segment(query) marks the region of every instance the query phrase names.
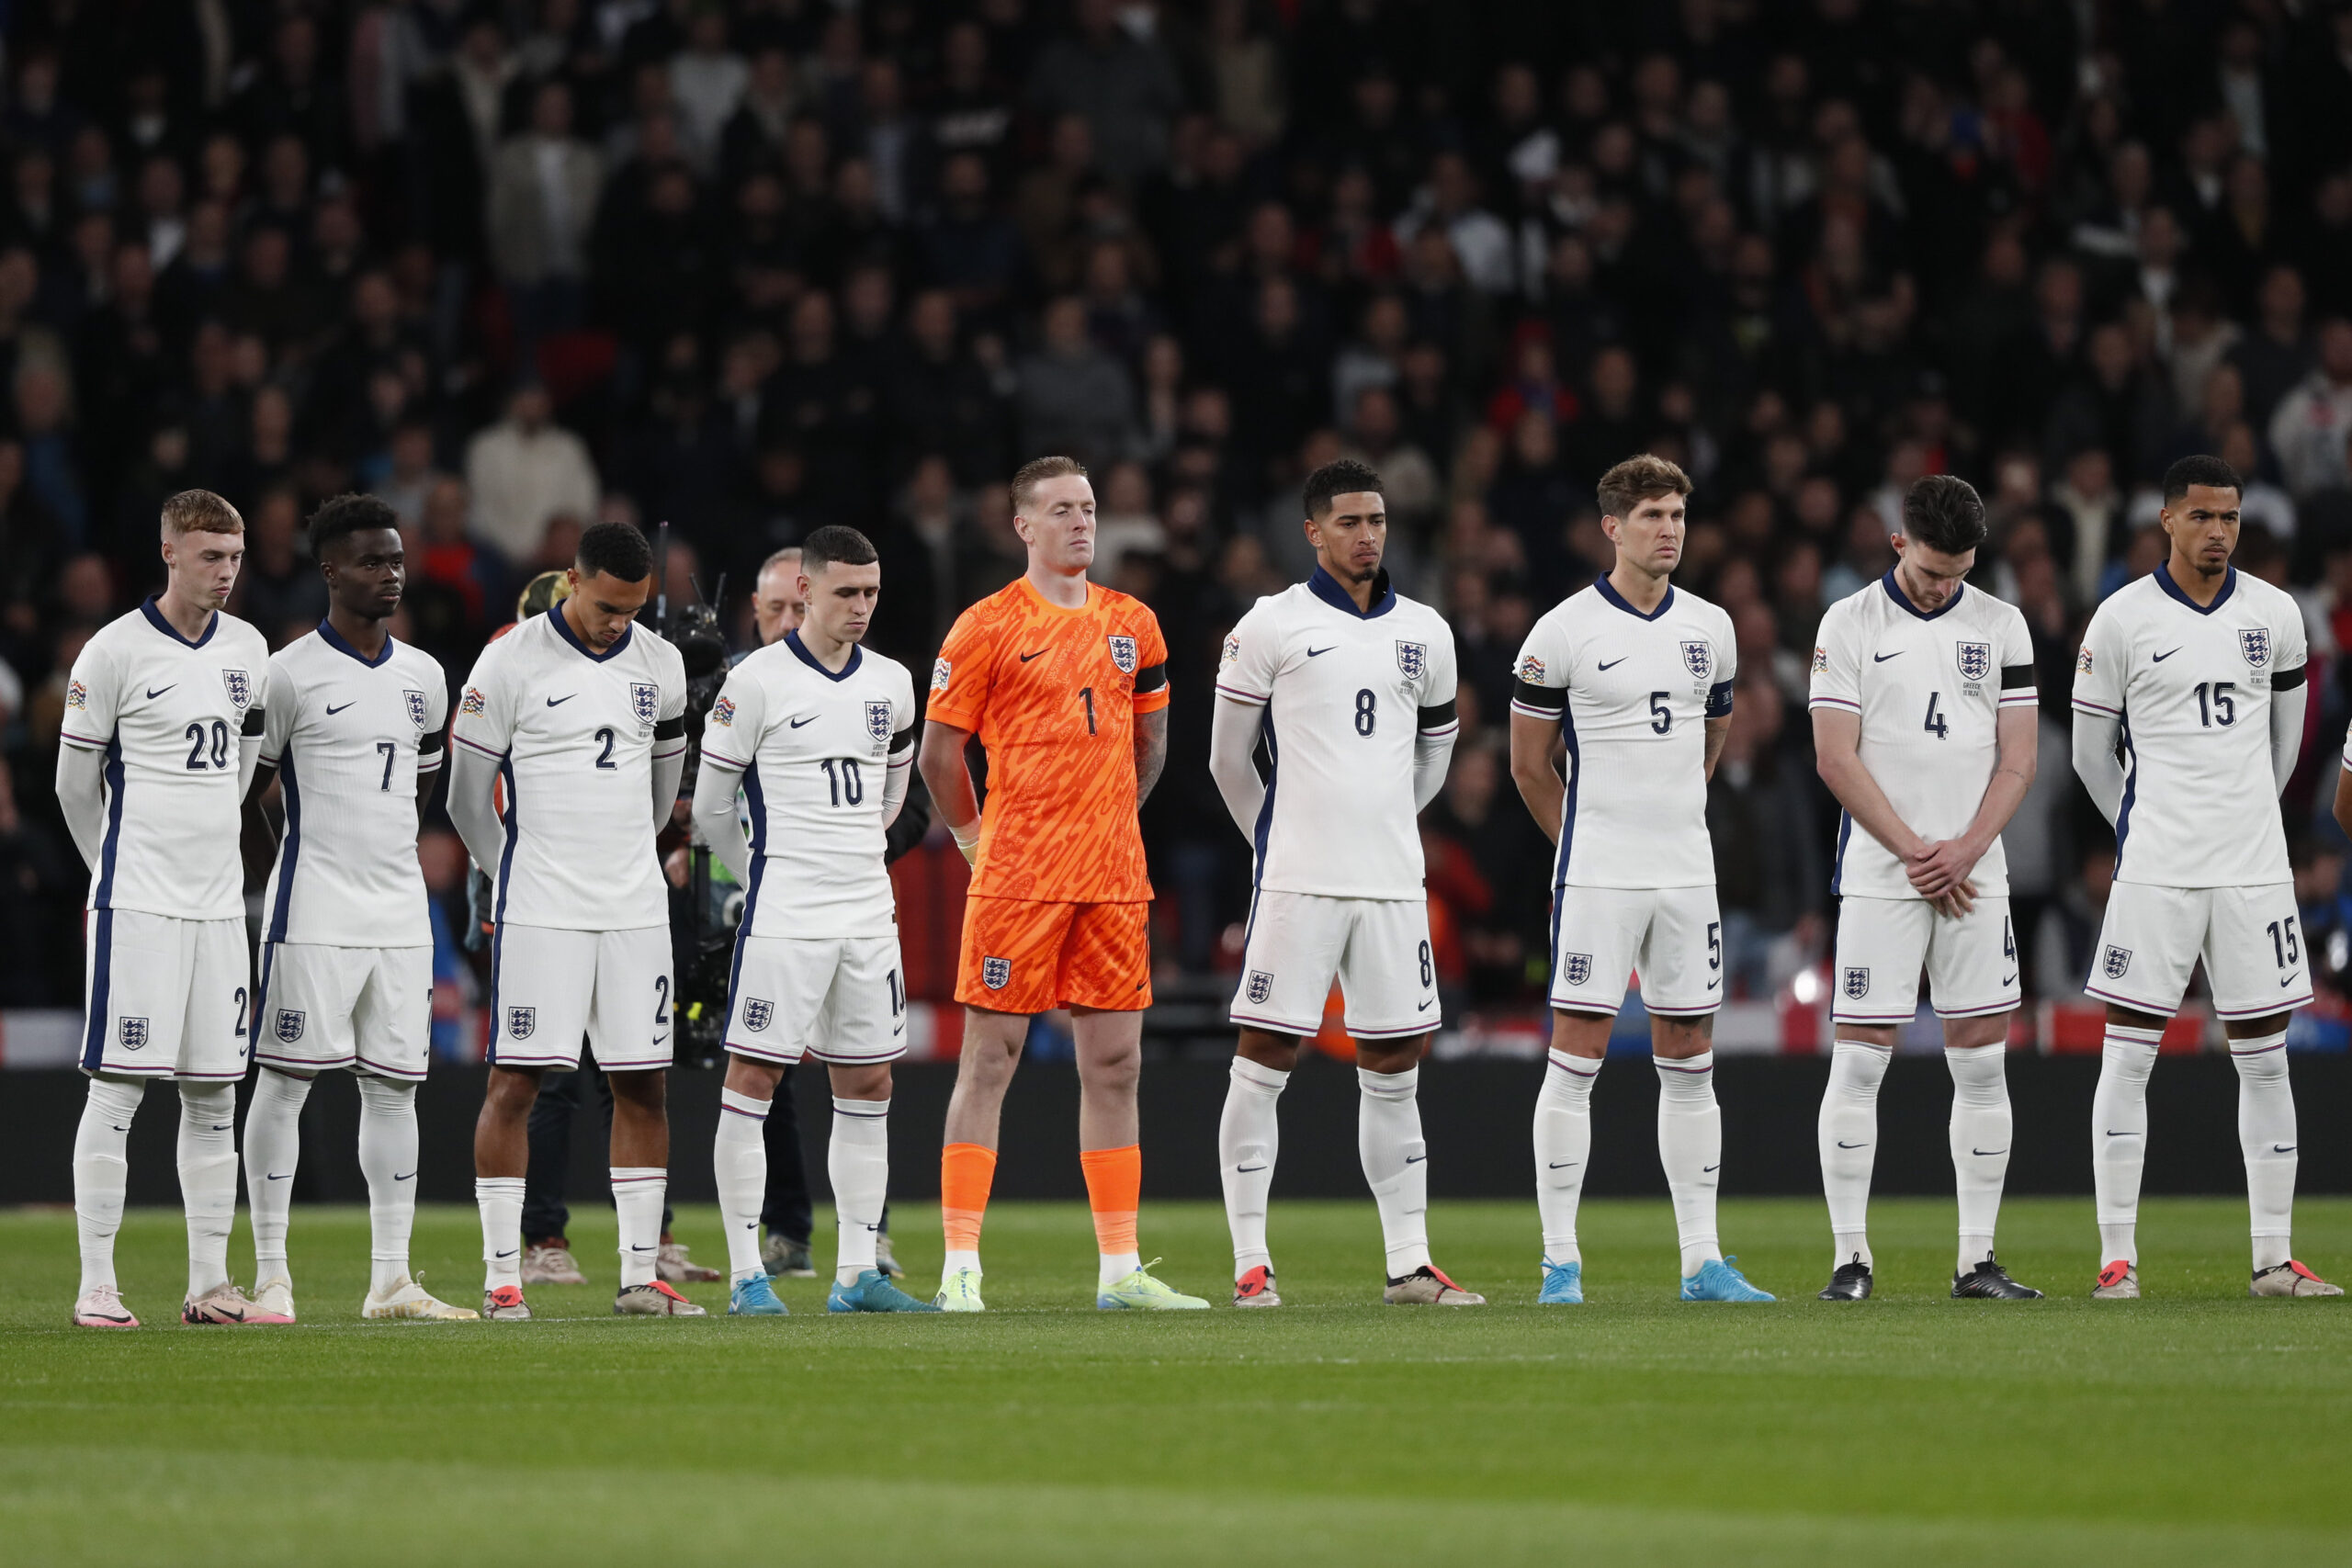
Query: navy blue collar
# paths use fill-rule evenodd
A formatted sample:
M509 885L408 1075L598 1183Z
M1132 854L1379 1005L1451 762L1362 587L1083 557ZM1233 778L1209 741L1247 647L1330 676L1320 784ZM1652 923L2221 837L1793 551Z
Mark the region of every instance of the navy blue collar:
M804 646L796 628L785 635L784 642L791 652L808 667L834 682L843 681L856 671L862 661L862 649L856 645L851 645L849 658L842 670L837 672L828 668Z
M1351 592L1318 564L1306 584L1311 592L1334 607L1360 619L1372 619L1386 614L1396 605L1396 595L1385 567L1377 572L1373 583L1372 604L1368 610L1359 610Z
M633 635L634 624L628 627L608 649L600 655L589 649L571 626L560 603L545 613L553 623L558 635L583 656L595 662L605 662L616 656L628 647Z
M210 640L220 623L219 612L212 613L203 633L193 640L184 637L159 611L156 596L151 595L140 604L140 610L155 628L182 645L192 649L202 648Z
M1894 569L1890 568L1881 579L1886 592L1896 604L1912 615L1922 620L1932 620L1952 609L1961 600L1966 590L1965 582L1958 584L1945 603L1933 611L1923 611L1907 597L1897 581Z
M1600 595L1608 603L1627 614L1645 621L1657 621L1667 613L1674 602L1674 590L1670 585L1656 608L1646 614L1636 609L1615 589L1608 577L1604 575L1595 580L1594 585Z
M327 621L322 620L317 628L322 640L329 647L372 669L379 667L390 660L394 649L394 641L388 632L378 655L373 660L363 655Z
M2224 581L2211 604L2200 604L2179 586L2170 572L2167 562L2159 564L2154 574L2156 583L2162 591L2185 606L2200 615L2211 615L2232 597L2237 580L2237 574L2233 567L2225 568Z

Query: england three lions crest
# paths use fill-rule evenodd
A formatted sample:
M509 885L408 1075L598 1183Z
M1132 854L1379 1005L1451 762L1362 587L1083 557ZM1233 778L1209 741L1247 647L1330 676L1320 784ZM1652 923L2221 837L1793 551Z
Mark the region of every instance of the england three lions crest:
M892 732L893 706L888 701L868 701L865 705L865 728L870 739L878 744L888 743Z
M2106 977L2116 981L2123 978L2128 972L2132 955L2132 951L2110 945L2106 950L2103 962L2103 972Z
M1010 959L994 956L983 956L981 976L984 986L992 990L1001 990L1009 984L1012 977L1012 968Z
M249 672L242 669L223 669L221 672L227 694L233 705L241 712L247 708L252 699L252 689Z
M1563 978L1570 987L1582 987L1590 981L1592 975L1592 960L1590 954L1580 953L1564 953L1562 960Z
M1400 671L1407 679L1419 679L1427 667L1427 644L1398 640L1395 645L1396 662Z
M425 694L422 690L408 689L403 692L406 709L413 726L422 730L425 725L427 716L427 702Z
M536 1007L512 1007L507 1010L506 1032L509 1038L518 1042L529 1039L536 1029Z
M756 998L745 998L743 1010L743 1021L747 1029L754 1032L766 1031L773 1020L773 1004L767 1000Z
M1121 673L1132 675L1137 668L1137 643L1134 636L1108 636L1106 639L1113 661Z
M1842 985L1843 995L1849 1000L1860 1000L1867 997L1870 989L1870 972L1867 966L1849 966L1843 971Z
M1961 677L1966 682L1982 682L1991 673L1993 662L1990 643L1963 641L1956 644L1956 663Z
M281 1043L290 1044L299 1041L305 1032L306 1013L300 1010L278 1009L275 1022L275 1033Z
M1679 646L1686 667L1694 679L1704 681L1710 676L1712 670L1712 650L1710 645L1702 641L1682 641Z
M1251 971L1248 976L1246 995L1251 1005L1262 1005L1272 997L1272 978L1271 973L1264 971Z
M2271 637L2268 628L2248 628L2239 630L2238 635L2242 654L2250 668L2260 669L2269 666L2272 652Z
M145 1017L126 1017L119 1019L118 1033L120 1045L125 1051L137 1052L147 1044L150 1033L149 1020Z
M633 714L639 723L650 727L657 723L660 702L660 692L657 684L649 682L631 682L630 689Z

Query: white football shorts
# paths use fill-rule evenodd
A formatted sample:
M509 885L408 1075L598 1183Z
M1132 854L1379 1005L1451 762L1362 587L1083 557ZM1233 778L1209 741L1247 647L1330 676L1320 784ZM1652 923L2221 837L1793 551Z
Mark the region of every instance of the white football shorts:
M1425 901L1329 897L1261 889L1253 901L1245 945L1243 973L1228 1013L1233 1023L1290 1036L1312 1036L1320 1030L1330 987L1336 976L1343 994L1345 1031L1355 1039L1395 1039L1429 1032L1442 1021Z
M665 925L611 931L589 931L505 923L494 932L490 1061L494 1066L572 1070L580 1065L584 1034L599 1066L608 1073L667 1068L673 1060L674 1011L670 931Z
M1916 1015L1919 980L1924 967L1934 1013L1940 1019L1988 1016L2015 1010L2021 1002L2021 986L2008 897L1980 897L1968 915L1958 919L1940 916L1924 899L1886 899L1850 896L1843 897L1837 940L1833 1021L1883 1027L1908 1022Z
M730 977L726 1048L750 1058L790 1066L808 1055L828 1064L867 1064L894 1061L906 1053L906 995L896 933L876 936L811 939L739 936Z
M405 1081L422 1081L427 1074L433 1000L433 950L429 945L373 949L277 942L264 946L254 1057L258 1064L303 1076L336 1067Z
M1724 998L1722 931L1715 888L1711 885L1655 889L1632 889L1568 886L1555 889L1553 913L1551 1006L1560 1009L1613 1015L1620 1008L1631 976L1638 974L1644 1005L1651 1014L1694 1017L1715 1012Z
M80 1065L85 1072L204 1081L236 1081L247 1071L252 999L250 951L243 919L193 920L140 911L103 909L88 912L85 921L85 1029Z
M2194 964L2202 957L2216 1014L2225 1019L2263 1018L2311 1003L2313 998L2292 883L2238 887L2177 888L2119 881L2112 887L2086 991L2099 999L2162 1017L2175 1013L2184 997Z

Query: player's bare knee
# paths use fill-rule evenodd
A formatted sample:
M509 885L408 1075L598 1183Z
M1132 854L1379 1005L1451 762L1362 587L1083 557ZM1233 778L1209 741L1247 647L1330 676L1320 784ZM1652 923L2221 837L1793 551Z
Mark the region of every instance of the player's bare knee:
M483 1113L485 1118L519 1118L526 1116L538 1094L543 1075L542 1070L495 1066L490 1072L486 1089Z
M2290 1027L2291 1015L2284 1012L2258 1019L2225 1021L2225 1036L2233 1040L2255 1039L2285 1032Z
M1411 1070L1422 1061L1430 1036L1420 1035L1399 1041L1356 1041L1356 1054L1358 1066L1375 1074L1390 1075Z
M1247 1028L1239 1031L1236 1054L1244 1059L1276 1071L1288 1072L1295 1068L1301 1044L1299 1037Z
M785 1070L782 1066L731 1053L723 1087L728 1090L757 1100L773 1100Z
M2110 1003L2106 1008L2106 1023L2110 1027L2157 1030L2161 1031L2169 1023L2169 1018Z
M1833 1030L1836 1042L1862 1044L1887 1051L1893 1050L1896 1043L1898 1032L1895 1027L1846 1023L1835 1023ZM1951 1043L1950 1026L1947 1026L1947 1044Z
M888 1100L892 1095L892 1076L890 1064L885 1063L832 1065L829 1070L831 1091L837 1099L863 1100Z
M1553 1015L1554 1025L1551 1049L1565 1055L1589 1058L1605 1056L1609 1034L1613 1025L1611 1015L1555 1008Z
M1975 1049L2006 1043L2013 1012L2005 1012L1992 1016L1946 1020L1944 1023L1944 1043L1948 1049ZM1894 1032L1889 1028L1887 1043L1891 1047ZM1846 1037L1846 1032L1841 1029L1840 1037Z
M650 1114L661 1114L666 1111L666 1070L657 1070L609 1074L608 1078L616 1102Z
M1682 1059L1703 1054L1712 1048L1712 1015L1688 1019L1671 1019L1652 1015L1653 1055L1668 1059Z

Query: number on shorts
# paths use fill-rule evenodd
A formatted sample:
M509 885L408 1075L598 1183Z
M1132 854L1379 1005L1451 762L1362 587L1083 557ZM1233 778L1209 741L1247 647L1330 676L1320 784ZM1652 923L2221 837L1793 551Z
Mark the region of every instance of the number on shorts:
M2004 915L2004 954L2005 960L2015 963L2017 952L2014 942L2010 917Z
M1707 939L1710 956L1709 963L1711 970L1721 971L1723 955L1721 935L1721 922L1709 922L1707 929Z
M384 758L384 770L379 789L388 792L398 749L396 743L390 741L380 741L376 744L376 749Z
M603 727L595 730L594 738L603 742L603 749L594 765L600 770L616 770L616 763L612 760L616 742L616 732L611 727Z
M247 987L240 987L235 989L235 1017L232 1032L234 1037L243 1038L247 1035L247 1021L249 1014L249 999Z
M656 976L657 1007L655 1021L657 1028L666 1025L670 1016L670 978L666 976Z
M2209 684L2200 682L2194 688L2199 707L2200 726L2208 728L2231 726L2234 721L2234 705L2231 694L2234 690L2234 682L2222 682Z
M1359 736L1368 738L1376 732L1376 696L1373 689L1359 689L1354 700L1354 728Z
M229 731L225 723L216 719L209 727L201 721L189 723L184 734L193 742L186 765L189 771L201 771L209 766L215 770L225 770L229 765Z
M2288 917L2283 921L2271 921L2266 929L2273 942L2278 967L2283 970L2300 962L2300 948L2296 928L2296 917Z
M1939 693L1931 693L1923 727L1926 732L1933 734L1939 739L1946 738L1948 730L1948 721L1939 711Z
M1670 693L1663 691L1650 693L1649 708L1653 720L1650 727L1654 732L1661 736L1669 734L1672 727L1672 712L1667 702Z
M1433 984L1433 966L1431 946L1426 939L1419 943L1419 955L1420 984L1424 988Z
M887 978L891 1012L895 1018L904 1011L905 998L903 989L898 971L894 968L888 972Z
M831 805L837 807L845 804L854 807L863 802L862 773L859 762L852 759L835 760L820 760L818 765L828 779Z

